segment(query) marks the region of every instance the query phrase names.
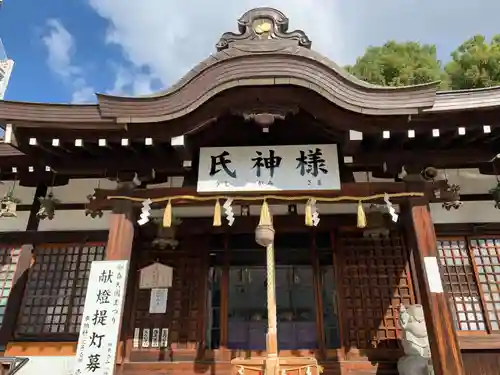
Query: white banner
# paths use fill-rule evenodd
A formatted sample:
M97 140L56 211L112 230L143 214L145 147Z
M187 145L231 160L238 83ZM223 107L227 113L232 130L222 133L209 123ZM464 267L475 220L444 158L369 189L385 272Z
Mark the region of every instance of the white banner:
M120 323L125 297L125 292L128 268L128 261L122 261L93 261L91 267L84 308L76 356L76 362L73 374L78 375L88 374L103 375L114 375L117 344L119 336Z
M197 192L205 192L264 191L322 190L340 190L340 181L337 145L333 144L320 144L318 145L259 146L237 147L213 147L200 149Z

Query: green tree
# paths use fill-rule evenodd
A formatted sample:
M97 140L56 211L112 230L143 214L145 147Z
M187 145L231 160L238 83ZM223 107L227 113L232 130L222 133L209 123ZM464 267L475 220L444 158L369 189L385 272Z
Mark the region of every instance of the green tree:
M360 79L368 82L374 84L386 86L403 86L420 84L438 81L442 81L442 87L447 88L447 78L442 69L441 62L437 59L436 48L434 45L421 44L417 42L411 42L399 43L395 41L389 41L382 46L375 46L368 47L364 55L358 59L354 65L346 67L347 71Z
M462 44L451 54L452 60L444 67L450 79L450 84L452 89L461 89L482 88L500 85L500 35L494 36L489 45L483 35L476 35Z

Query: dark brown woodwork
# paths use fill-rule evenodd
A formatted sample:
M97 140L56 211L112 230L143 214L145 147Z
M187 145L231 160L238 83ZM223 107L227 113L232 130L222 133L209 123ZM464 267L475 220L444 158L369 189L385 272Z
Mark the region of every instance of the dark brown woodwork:
M221 298L220 315L221 313L220 324L220 347L223 351L227 348L228 332L227 334L228 320L228 309L229 309L227 296L229 295L229 272L231 256L232 255L229 249L229 235L224 235L224 258L223 271L221 283L221 295L226 297Z
M50 340L69 341L77 340L80 329L86 291L82 286L88 281L88 275L93 261L101 261L104 257L105 243L91 243L84 241L80 243L38 245L34 248L32 263L29 268L28 276L24 293L15 328L15 339L22 341ZM67 298L60 298L61 294Z
M446 148L444 137L430 137L431 128L417 133L415 138L409 140L405 128L391 129L391 139L381 139L381 129L369 124L363 125L363 120L354 118L349 121L345 119L345 113L321 117L317 108L303 109L274 123L266 134L252 121L245 121L244 117L227 114L227 108L231 106L229 102L221 102L221 111L217 120L212 120L202 126L193 119L186 120L192 127L185 136L185 143L189 145L189 153L176 153L170 142L172 136L179 135L177 120L167 126L164 122L128 126L127 132L109 134L103 131L77 133L70 131L30 128L21 128L17 130L19 142L18 147L25 153L20 157L19 151L8 146L18 154L11 153L13 157L0 157L3 180L17 177L10 173L10 167L18 167L20 180L43 180L47 178L46 165L56 170L59 176L87 177L112 176L124 168L141 174L145 168L153 168L159 173L183 176L186 172L181 160L192 160L192 170L197 170L197 151L200 146L227 146L272 144L337 143L344 155L353 156L355 162L347 164L340 163L343 169L351 171L380 171L384 163L392 174L385 177L393 177L403 164L408 168L411 163L417 170L430 165L442 168L479 167L483 173L494 174L489 162L496 153L493 143L484 144L491 134L484 134L473 143L463 141L469 136L459 136L454 128L441 133L454 137L454 141ZM360 124L364 133L362 141L349 141L350 123ZM243 95L241 107L251 107L251 98L247 95ZM109 144L105 147L97 147L97 138L105 138ZM255 95L277 98L266 91L258 90ZM74 147L74 138L83 138L83 147ZM51 146L52 137L60 139L60 148ZM144 143L145 137L153 137L153 145L147 147ZM130 147L120 146L121 138L128 138ZM30 137L37 137L37 145L29 146ZM27 166L35 166L35 173L28 173ZM281 107L296 107L296 103L285 104ZM287 91L278 96L282 101ZM416 153L422 155L417 159L413 158ZM200 116L202 109L192 116ZM125 159L129 161L125 166L121 161ZM226 99L234 100L235 95ZM304 99L304 103L311 101Z
M313 290L315 298L316 308L316 333L318 338L320 358L323 359L326 357L325 334L324 326L323 311L323 302L321 293L320 280L319 281L320 273L320 267L318 258L317 251L315 236L313 235L311 239L311 244L310 248L311 254L311 261L313 272ZM333 247L333 244L330 245Z
M46 184L41 184L37 186L35 193L33 201L30 208L30 214L27 225L26 231L34 231L38 230L40 220L37 215L38 211L40 210L41 204L40 199L46 196L48 188Z
M465 370L465 375L494 375L498 374L500 366L500 351L498 350L479 351L475 350L468 351L463 351L462 354Z
M430 291L426 268L424 261L425 257L438 258L437 241L428 206L424 201L410 200L410 203L403 207L403 213L411 250L414 254L417 274L414 276L417 280L422 301L431 348L432 360L436 375L461 375L465 374L457 336L447 299L445 293L434 293Z
M353 154L354 162L348 166L354 170L363 170L375 168L379 168L385 163L399 165L398 172L401 170L401 166L410 164L420 166L421 169L431 165L437 168L466 168L467 166L476 167L483 165L491 160L497 153L495 150L486 148L478 149L479 148L442 149L433 150L428 147L423 146L422 148L409 150L392 150L382 151L385 147L381 147L376 152L362 151ZM414 155L420 151L422 153L417 159Z
M32 257L33 246L27 244L20 246L6 246L2 243L2 254L1 258L3 266L14 267L14 270L7 270L3 272L1 285L2 287L2 292L7 290L7 284L9 279L8 274L12 273L10 292L8 295L7 303L4 307L3 320L0 327L0 345L6 346L8 342L12 340L14 333L17 318L19 314L28 274Z
M138 270L156 261L174 268L173 282L168 294L168 305L166 314L149 314L149 302L151 290L139 290L137 278L134 287L135 300L132 320L133 324L129 326L128 336L133 337L135 328L140 330L139 347L130 348L130 361L156 361L187 360L193 361L203 353L205 339L206 301L207 261L208 253L206 247L207 242L203 236L181 238L179 247L174 250L156 250L150 247L147 242L140 243L141 253L139 257ZM162 348L142 347L142 339L143 329L164 328L169 328L168 348Z
M92 230L90 231L46 231L40 232L36 231L16 232L6 232L2 233L2 243L9 244L29 243L34 245L48 243L81 243L86 241L95 242L99 242L106 241L108 237L108 230Z
M392 231L388 238L374 239L370 237L364 237L361 231L343 231L338 233L337 243L338 255L337 259L341 261L340 269L341 281L340 287L343 312L343 336L344 344L348 358L351 351L357 349L365 352L375 360L377 353L376 349L385 348L400 352L399 342L398 311L401 304L409 305L415 302L411 281L411 276L407 267L408 259L405 242L399 231Z

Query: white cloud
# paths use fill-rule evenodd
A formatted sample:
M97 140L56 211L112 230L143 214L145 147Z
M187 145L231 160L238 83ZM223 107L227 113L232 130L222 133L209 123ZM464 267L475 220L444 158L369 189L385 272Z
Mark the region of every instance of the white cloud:
M247 10L263 4L253 0L226 1L222 0L212 0L208 2L197 0L144 0L140 2L116 0L89 0L90 5L100 16L109 21L109 26L106 38L107 42L121 47L125 57L133 68L148 68L152 74L148 76L134 74L134 69L129 72L128 82L134 81L137 86L147 85L147 80L159 79L163 86L169 86L199 62L215 50L215 44L224 31L236 31L238 18ZM291 21L291 28L303 28L313 40L313 46L324 51L333 51L338 55L342 53L343 41L340 32L335 1L331 0L268 0L266 6L274 6L285 12ZM123 71L117 70L118 87L123 81Z
M73 59L75 51L75 43L74 38L63 25L60 20L54 19L49 19L46 24L47 29L42 38L42 41L47 50L47 63L52 71L63 79L65 83L69 84L73 91L72 98L72 103L87 103L95 100L94 89L87 84L81 68L73 63Z
M106 41L121 47L124 55L132 67L128 73L127 84L122 86L124 70L117 70L117 85L122 88L135 85L151 89L151 80L156 77L161 80L163 86L169 86L195 65L215 50L214 46L221 34L226 31L236 31L236 21L245 11L258 6L272 6L284 12L290 20L290 27L303 29L313 41L313 48L342 65L354 62L356 57L362 54L368 45L379 45L390 39L418 41L437 44L441 56L447 57L450 51L467 38L477 33L482 33L490 36L499 31L497 18L500 13L500 0L478 0L474 2L467 0L308 0L267 0L264 5L260 0L241 0L237 1L217 0L206 1L194 0L144 0L140 1L106 0L88 0L92 8L109 23ZM152 75L135 74L145 67L149 68Z
M123 66L114 65L114 69L116 74L115 78L114 87L109 92L110 94L119 96L134 95L145 95L153 93L153 84L156 79L154 75L141 72L138 72L137 69L128 69Z

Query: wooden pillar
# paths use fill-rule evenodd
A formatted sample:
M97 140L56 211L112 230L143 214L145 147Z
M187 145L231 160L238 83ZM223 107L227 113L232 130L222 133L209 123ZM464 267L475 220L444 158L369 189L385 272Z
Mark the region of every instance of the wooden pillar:
M456 332L447 299L442 286L439 270L437 243L434 227L427 202L415 199L409 199L408 203L402 207L402 213L405 220L409 245L414 257L416 274L412 276L417 278L429 339L435 375L465 375L463 363Z
M106 249L106 260L129 260L130 262L134 235L134 219L132 202L126 201L117 201L110 216L110 222L107 246Z
M134 234L134 222L133 203L129 201L116 201L110 216L110 221L105 260L129 260L129 270L126 289L125 307L120 318L120 338L117 347L116 363L121 365L126 350L125 345L126 335L125 333L127 325L127 311L131 310L128 306L132 300L130 291L134 289L130 287L129 282L134 271L130 265L132 257L132 253ZM120 183L118 190L123 193L129 191L133 187L132 183Z

